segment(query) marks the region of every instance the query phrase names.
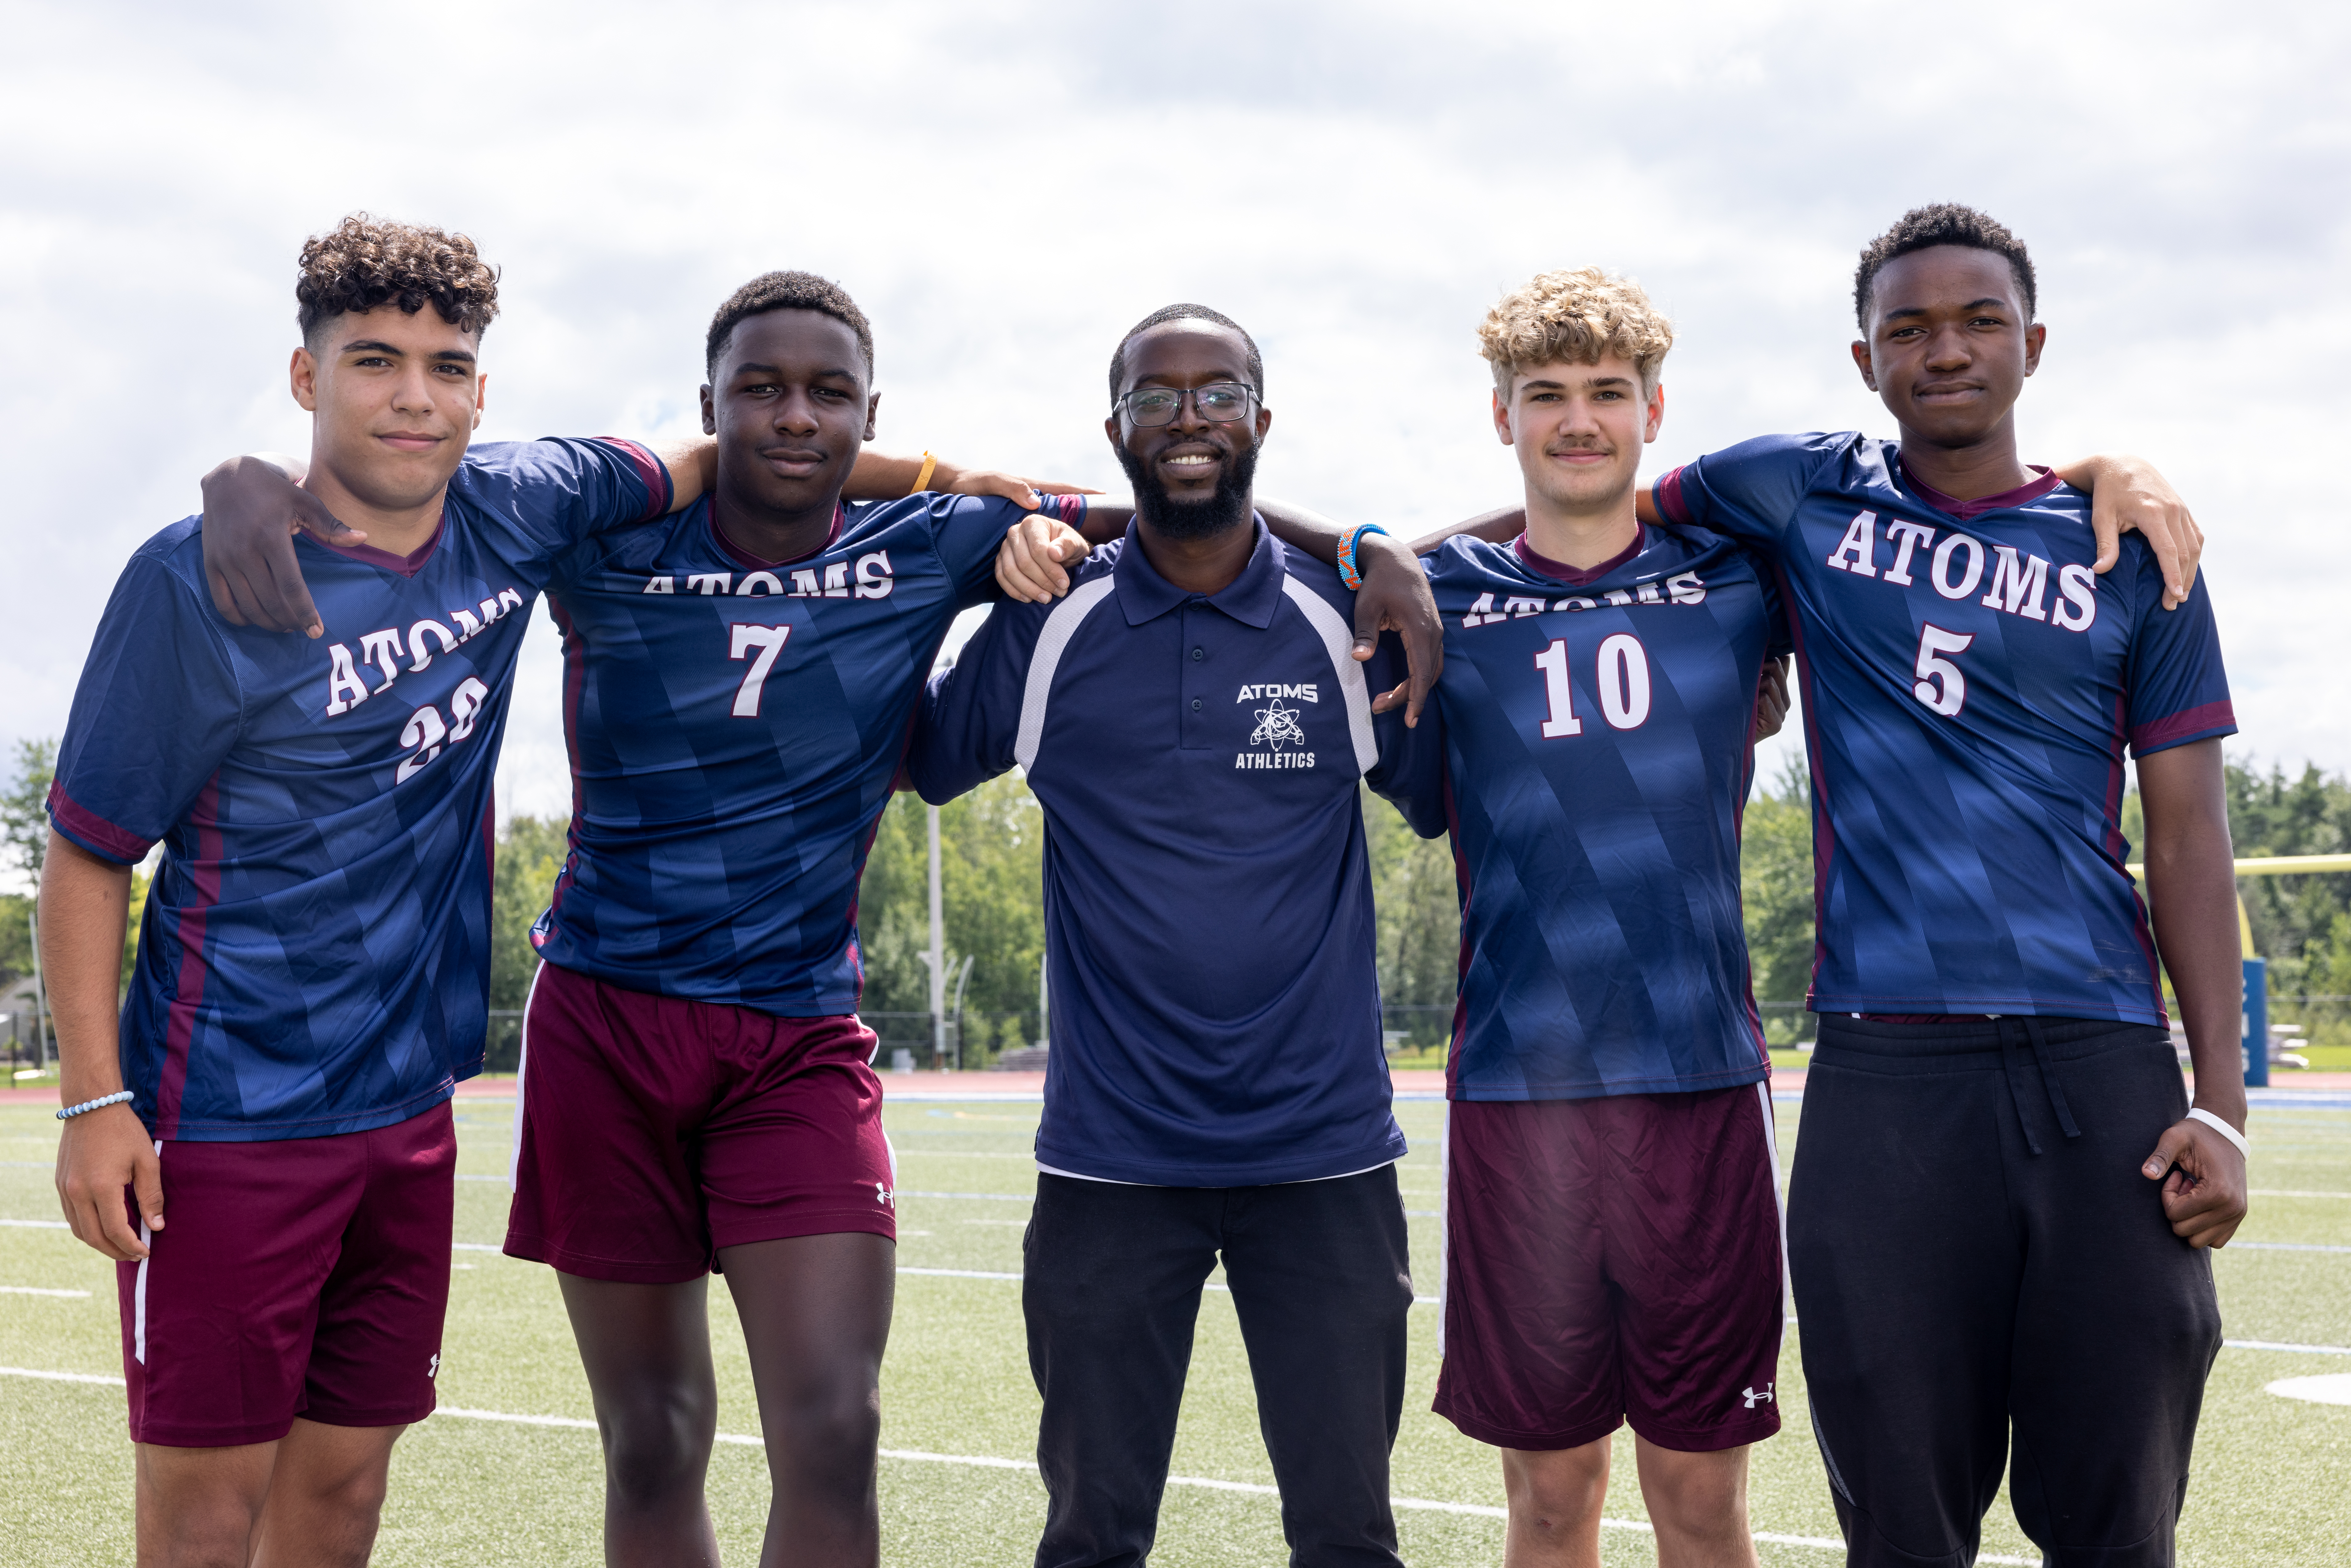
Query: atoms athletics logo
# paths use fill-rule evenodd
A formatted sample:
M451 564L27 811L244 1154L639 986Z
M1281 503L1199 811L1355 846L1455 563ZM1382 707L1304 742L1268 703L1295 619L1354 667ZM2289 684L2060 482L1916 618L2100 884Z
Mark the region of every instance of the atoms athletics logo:
M1319 691L1315 683L1292 684L1267 683L1241 686L1235 701L1240 704L1262 704L1253 708L1255 726L1247 743L1252 749L1235 754L1237 769L1266 769L1312 768L1315 764L1315 754L1306 749L1307 738L1301 719L1303 710L1288 705L1286 697L1319 704Z

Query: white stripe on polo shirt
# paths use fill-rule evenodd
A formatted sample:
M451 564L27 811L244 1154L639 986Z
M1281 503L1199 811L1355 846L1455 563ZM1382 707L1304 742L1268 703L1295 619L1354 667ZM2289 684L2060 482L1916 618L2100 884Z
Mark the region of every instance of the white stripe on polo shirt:
M1332 605L1296 579L1284 574L1283 591L1318 633L1332 662L1348 714L1350 732L1359 773L1369 773L1378 761L1378 748L1374 735L1367 689L1359 663L1353 657L1353 631ZM1027 734L1024 714L1024 739Z
M1015 758L1024 772L1033 767L1044 723L1050 689L1061 656L1085 617L1115 589L1115 573L1107 573L1075 589L1050 615L1038 634L1024 689L1020 720L1015 745Z

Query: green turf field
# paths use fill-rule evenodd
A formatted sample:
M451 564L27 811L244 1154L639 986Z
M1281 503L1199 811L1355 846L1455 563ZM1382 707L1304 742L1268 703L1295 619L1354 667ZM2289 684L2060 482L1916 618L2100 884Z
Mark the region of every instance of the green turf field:
M581 1425L519 1425L477 1413L586 1421L590 1409L549 1271L502 1257L508 1103L462 1101L456 1263L440 1391L445 1410L401 1443L376 1562L386 1564L599 1563L600 1470L594 1434ZM1026 1366L1015 1281L912 1271L902 1276L886 1383L881 1479L886 1560L902 1564L1026 1563L1041 1518L1042 1490L1029 1469L1036 1406ZM2210 1385L2181 1545L2187 1564L2335 1565L2351 1559L2351 1407L2284 1399L2262 1391L2276 1378L2351 1372L2351 1355L2224 1349ZM2253 1121L2256 1209L2241 1239L2216 1262L2230 1339L2351 1347L2351 1111L2261 1110ZM29 1378L0 1375L0 1564L130 1563L130 1457L119 1386ZM1035 1106L899 1101L888 1115L901 1163L902 1268L1017 1273ZM1251 1488L1171 1485L1155 1563L1274 1564L1285 1558L1229 1298L1208 1294L1174 1466L1176 1476ZM0 1367L120 1376L112 1268L57 1228L0 1225ZM1434 1312L1415 1312L1413 1388L1394 1463L1396 1495L1433 1505L1399 1511L1405 1557L1417 1564L1498 1562L1501 1491L1494 1457L1426 1411L1436 1374ZM1767 1536L1834 1539L1836 1526L1809 1432L1792 1329L1780 1382L1787 1430L1757 1450L1752 1524ZM52 1221L57 1213L49 1172L57 1124L44 1107L0 1105L0 1220ZM721 1443L711 1473L712 1509L730 1563L754 1561L768 1494L761 1451L745 1441ZM1398 1106L1416 1152L1401 1169L1423 1291L1433 1292L1437 1103ZM723 1433L755 1435L756 1411L731 1312L716 1291ZM1621 1453L1605 1545L1610 1563L1654 1562L1627 1451ZM1988 1521L1986 1561L2032 1559L2003 1501ZM1766 1539L1765 1563L1827 1566L1842 1557L1828 1546ZM1795 1106L1781 1106L1783 1159L1793 1145Z

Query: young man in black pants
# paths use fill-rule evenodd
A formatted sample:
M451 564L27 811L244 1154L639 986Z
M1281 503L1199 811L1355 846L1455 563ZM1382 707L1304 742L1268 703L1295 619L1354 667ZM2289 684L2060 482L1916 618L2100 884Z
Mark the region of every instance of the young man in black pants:
M1865 251L1855 282L1857 366L1900 425L1898 443L1847 434L1763 438L1697 460L1643 493L1642 517L1731 535L1771 564L1792 617L1814 793L1818 939L1811 1005L1822 1017L1789 1197L1790 1253L1811 1409L1853 1565L1971 1563L2013 1432L2012 1505L2049 1564L2169 1564L2202 1389L2220 1333L2206 1248L2225 1244L2245 1214L2244 1105L2238 1046L2241 968L2220 744L2234 728L2209 600L2193 577L2195 528L2158 478L2131 460L2093 459L2054 472L2019 462L2012 408L2043 347L2026 247L1983 214L1951 205L1916 209ZM2128 747L2146 813L2147 904L2134 890L2119 821ZM2168 1041L2158 950L2187 1028L2196 1072L2190 1109ZM1504 540L1523 525L1515 509L1468 526ZM2112 517L2142 535L2112 544Z
M1038 1568L1141 1563L1151 1552L1203 1285L1221 1257L1241 1323L1295 1565L1397 1563L1386 1477L1405 1387L1405 1318L1414 1295L1394 1162L1404 1154L1381 1045L1374 921L1358 780L1384 779L1379 738L1403 714L1374 716L1369 696L1402 677L1390 643L1359 664L1350 649L1353 596L1338 571L1280 543L1253 513L1250 477L1270 416L1257 348L1233 322L1198 307L1174 307L1139 325L1113 360L1109 435L1134 483L1138 512L1124 539L1099 549L1058 603L1002 605L931 692L912 770L924 798L939 802L1019 763L1046 813L1045 904L1054 1026L1023 1295L1032 1369L1044 1401L1038 1457L1050 1499Z
M1820 935L1811 1005L1822 1017L1790 1193L1790 1243L1808 1391L1853 1564L1971 1562L2013 1431L2012 1506L2050 1564L2169 1564L2204 1380L2221 1335L2206 1248L2226 1243L2245 1212L2244 1101L2238 1054L2241 967L2220 741L2235 731L2210 606L2200 582L2170 612L2153 550L2131 538L2110 576L2095 574L2087 497L2018 460L2012 405L2043 348L2026 249L1999 224L1963 207L1914 211L1865 251L1856 280L1856 365L1900 425L1898 444L1849 434L1762 439L1693 462L1656 486L1661 514L1732 534L1770 555L1795 608L1815 807ZM2152 917L2133 889L2120 823L2126 746L2137 760ZM2186 1023L2196 1071L2191 1111L2168 1040L2158 950Z

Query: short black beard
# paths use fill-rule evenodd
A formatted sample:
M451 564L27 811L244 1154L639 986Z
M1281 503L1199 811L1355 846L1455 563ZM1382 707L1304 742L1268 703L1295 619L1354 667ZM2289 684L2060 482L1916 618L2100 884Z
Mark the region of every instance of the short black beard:
M1259 448L1253 444L1238 453L1227 465L1213 497L1200 501L1180 502L1174 499L1152 465L1142 461L1122 445L1118 457L1131 481L1139 517L1163 538L1179 540L1207 539L1251 522L1250 497Z

